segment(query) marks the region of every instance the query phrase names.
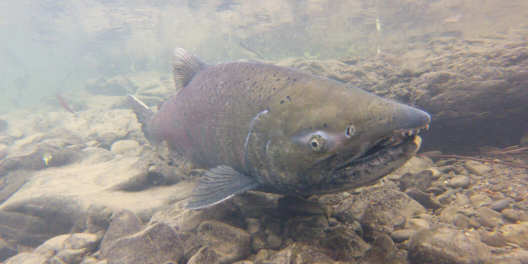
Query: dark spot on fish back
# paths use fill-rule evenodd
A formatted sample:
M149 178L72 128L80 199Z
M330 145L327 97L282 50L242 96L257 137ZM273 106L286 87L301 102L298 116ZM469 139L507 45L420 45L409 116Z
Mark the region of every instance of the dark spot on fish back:
M280 103L281 105L284 104L284 100L281 100Z
M286 99L289 101L293 100L291 99L290 96L286 96ZM275 88L274 89L275 91Z

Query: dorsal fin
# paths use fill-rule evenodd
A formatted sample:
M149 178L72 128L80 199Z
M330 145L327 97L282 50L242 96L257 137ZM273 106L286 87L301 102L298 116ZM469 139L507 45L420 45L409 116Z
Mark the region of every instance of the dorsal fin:
M177 91L178 91L187 85L197 73L203 69L207 65L197 57L185 50L181 48L177 48L174 50L173 73Z

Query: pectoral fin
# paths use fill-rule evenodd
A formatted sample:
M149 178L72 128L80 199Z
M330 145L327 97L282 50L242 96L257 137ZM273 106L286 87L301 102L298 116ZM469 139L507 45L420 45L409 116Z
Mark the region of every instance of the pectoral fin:
M205 173L205 174L200 180L198 184L192 192L190 200L186 206L189 209L201 209L221 202L229 198L247 191L256 189L260 187L260 183L253 179L235 170L228 166L221 165L214 168Z

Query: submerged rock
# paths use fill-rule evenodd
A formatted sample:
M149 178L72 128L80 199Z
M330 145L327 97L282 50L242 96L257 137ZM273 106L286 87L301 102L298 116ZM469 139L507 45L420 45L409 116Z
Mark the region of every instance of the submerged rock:
M364 191L360 194L347 199L336 208L335 213L337 219L342 222L353 222L358 219L367 236L373 235L373 232L382 232L389 235L397 229L403 228L408 220L414 216L425 213L426 209L417 202L402 192L395 190L383 188L371 188Z
M317 246L309 245L302 243L295 243L278 252L269 259L270 263L283 264L333 264L335 263L334 259L329 256L330 252L326 249Z
M413 263L436 263L440 264L463 263L484 263L491 258L491 252L487 245L466 235L458 230L447 227L439 227L428 230L420 230L410 238L408 249L409 260Z
M242 260L250 254L251 250L251 237L245 230L231 226L222 222L211 220L203 221L198 228L198 236L201 241L201 244L213 250L216 254L220 263L232 263L239 260Z

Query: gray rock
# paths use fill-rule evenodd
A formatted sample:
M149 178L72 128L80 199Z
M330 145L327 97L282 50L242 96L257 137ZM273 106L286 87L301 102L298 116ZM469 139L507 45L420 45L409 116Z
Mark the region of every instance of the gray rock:
M202 247L196 254L191 257L187 263L188 264L220 264L216 252L208 247Z
M454 225L463 229L469 229L470 227L470 222L469 224L470 219L467 216L460 214L457 213L454 217L453 219L453 223Z
M481 206L489 205L492 203L492 199L488 196L483 194L477 194L470 197L470 201L473 207L478 208L483 207Z
M67 249L71 249L75 250L80 249L85 249L89 252L93 252L98 246L100 241L101 241L101 238L96 235L88 233L75 233L71 235L65 240L64 244L64 248Z
M445 190L435 187L430 187L425 190L426 193L432 193L437 196L438 195L442 194L444 191Z
M258 251L255 257L255 262L261 261L268 260L269 256L269 252L267 250L263 249L259 251Z
M406 194L413 199L418 202L423 206L428 209L431 209L436 210L440 208L441 208L445 207L437 201L431 194L428 194L417 189L413 187L413 188L408 189L405 191L405 195Z
M512 222L515 222L519 220L519 216L517 212L515 210L511 209L505 209L501 211L501 215L506 219Z
M503 247L507 246L507 239L499 232L494 232L496 231L492 232L484 232L481 237L481 241L486 244L493 247Z
M409 227L416 230L423 229L429 229L430 227L430 225L428 221L424 219L414 218L413 219L409 219Z
M85 255L89 253L87 249L85 248L81 248L83 249L65 249L60 251L54 258L58 259L68 264L72 263L79 263L83 260ZM53 257L51 262L53 263Z
M487 172L489 172L492 168L481 163L477 161L469 160L467 160L464 164L465 168L470 172L472 173L480 176Z
M471 182L471 179L465 176L457 176L453 178L447 183L448 188L449 187L456 188L462 188L467 189Z
M429 170L425 170L421 172L416 174L407 173L402 176L399 182L401 192L402 191L403 192L410 188L415 188L421 191L424 191L431 186L433 172Z
M454 201L456 205L461 206L463 206L469 204L470 202L469 198L465 195L460 193L456 193L456 197Z
M50 258L51 257L33 253L28 253L24 252L16 255L8 259L3 263L6 264L30 264L28 263L35 264L45 264L50 263Z
M366 263L407 263L407 255L405 251L397 249L392 239L388 235L384 234L378 234L375 238L370 249L366 251L363 260Z
M313 245L309 245L301 243L295 243L278 252L269 259L270 263L285 264L299 264L303 263L308 264L335 264L334 260L329 256L327 254L327 250Z
M479 223L483 226L492 228L496 227L500 224L503 224L503 222L501 214L491 209L486 207L483 207L476 210L476 212L482 217L479 219Z
M393 240L394 242L399 243L403 242L407 240L413 235L417 232L417 230L411 229L401 229L403 230L398 230L393 232L390 236Z
M295 242L301 242L312 243L323 240L326 236L325 232L329 227L328 221L326 217L322 215L318 215L314 216L297 216L290 219L285 223L284 228L284 232L285 236L294 239Z
M188 196L195 184L184 181L177 185L170 185L184 178L179 176L176 169L167 165L162 165L163 161L152 153L147 153L141 157L129 157L125 156L101 163L88 165L79 163L32 172L28 181L13 194L0 207L0 236L10 241L14 241L23 245L30 242L33 247L52 237L62 234L69 233L73 230L84 230L87 216L92 206L104 207L110 210L125 209L130 210L143 219L148 219L158 209L180 198ZM154 164L164 173L154 173L148 169ZM33 223L33 228L27 229L28 223ZM31 236L31 240L25 239Z
M217 255L219 263L232 263L236 261L242 260L251 253L251 237L245 230L214 220L207 220L202 222L198 228L198 236L203 245L210 247Z
M157 223L163 223L178 231L179 238L183 242L185 250L184 253L185 259L189 259L201 249L202 245L201 239L198 236L198 228L204 221L211 220L222 222L231 226L246 230L248 228L246 220L244 216L230 200L223 203L208 207L201 210L190 210L184 208L186 201L182 201L175 204L163 208L157 211L152 217L148 225L153 225ZM251 243L247 246L251 247Z
M524 249L520 248L514 248L512 249L507 251L502 254L494 254L494 255L490 261L490 263L494 263L515 264L523 264L528 263L528 251Z
M0 262L2 262L11 257L17 254L17 249L7 243L0 237Z
M395 190L380 188L371 188L364 191L360 194L347 199L336 208L335 213L336 218L342 222L354 222L357 218L365 231L366 236L372 231L379 230L387 234L391 234L394 230L403 228L402 223L405 225L406 219L410 219L414 216L425 213L426 209L421 205L405 194Z
M436 198L439 203L443 205L447 205L451 204L452 200L453 200L452 195L451 193L447 192L437 196Z
M248 218L247 220L246 218L247 224L247 232L251 235L252 239L252 251L257 252L261 250L262 249L268 249L269 247L267 241L267 237L265 233L265 230L260 220L256 219Z
M519 224L514 224L504 225L501 229L502 233L506 239L510 242L514 243L524 248L528 248L528 224L527 222L523 222Z
M448 224L452 224L455 217L459 209L457 207L453 206L449 206L442 211L439 217L443 222Z
M490 208L496 211L502 211L502 210L507 208L513 201L509 198L504 198L506 199L497 200L491 203Z
M107 260L108 264L119 263L125 264L128 263L163 263L167 261L179 262L182 258L184 249L181 240L175 230L168 226L162 223L158 223L150 226L139 232L129 236L122 237L104 244L100 250L100 259Z
M356 259L363 257L365 253L371 246L361 239L354 231L347 228L343 226L339 226L329 230L327 235L322 244L325 247L332 250L333 253L338 256L339 260L344 261L353 261Z
M275 249L279 249L282 244L282 238L279 236L272 233L270 233L267 237L267 246L268 244L270 248Z
M37 170L69 164L79 161L81 158L81 147L84 147L84 142L76 142L68 139L66 134L64 139L62 138L49 138L48 135L44 135L37 138L34 142L17 147L19 148L14 147L4 159L0 163L0 176L6 174L7 172L19 169L30 170ZM49 157L47 163L44 159L45 156ZM53 136L60 136L62 135L57 135L53 134ZM78 143L79 145L73 143Z
M112 221L101 242L101 248L107 248L118 239L124 237L130 236L135 234L139 232L144 229L144 226L139 218L131 212L127 210L117 210L112 217Z
M127 151L134 151L140 148L140 144L137 141L133 140L118 140L120 141L115 141L111 146L111 152L114 154L123 154Z
M491 257L490 249L483 243L453 228L443 226L427 230L421 230L411 237L408 246L408 253L409 259L413 263L483 263Z

